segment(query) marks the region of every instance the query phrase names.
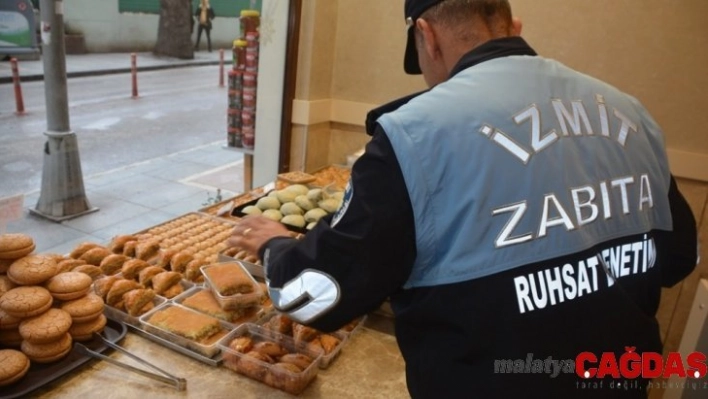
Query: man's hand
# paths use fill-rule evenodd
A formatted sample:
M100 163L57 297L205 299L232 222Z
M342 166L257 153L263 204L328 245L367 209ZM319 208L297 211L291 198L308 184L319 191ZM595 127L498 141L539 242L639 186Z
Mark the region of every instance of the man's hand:
M290 237L291 235L288 229L281 223L272 220L262 216L248 216L240 219L227 242L229 246L242 248L252 254L257 255L260 249L266 242L275 237Z

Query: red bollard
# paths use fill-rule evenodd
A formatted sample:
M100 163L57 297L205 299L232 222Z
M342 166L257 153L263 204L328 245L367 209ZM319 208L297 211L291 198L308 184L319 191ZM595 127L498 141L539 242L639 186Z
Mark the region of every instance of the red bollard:
M137 76L137 70L136 55L135 53L131 53L131 62L132 84L132 98L138 98Z
M24 108L23 98L20 83L20 79L17 59L14 56L11 60L11 67L13 78L15 96L16 104L16 114L21 115L25 113Z
M224 50L220 48L219 53L220 58L219 69L219 87L224 87Z

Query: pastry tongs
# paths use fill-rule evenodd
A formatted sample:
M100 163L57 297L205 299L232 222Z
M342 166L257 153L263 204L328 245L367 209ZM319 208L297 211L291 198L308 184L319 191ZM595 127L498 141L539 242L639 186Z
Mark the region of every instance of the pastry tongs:
M187 379L177 377L172 375L121 347L106 339L100 333L94 333L93 336L100 339L106 345L125 354L140 363L160 372L162 375L150 372L124 363L94 351L79 343L75 343L74 346L78 353L102 360L106 361L117 366L147 377L173 386L179 391L186 390Z

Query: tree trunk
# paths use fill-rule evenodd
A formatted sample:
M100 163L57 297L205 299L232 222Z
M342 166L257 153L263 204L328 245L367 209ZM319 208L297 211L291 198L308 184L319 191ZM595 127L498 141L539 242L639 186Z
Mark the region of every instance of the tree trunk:
M194 52L191 40L192 26L192 7L191 0L160 0L160 13L158 35L156 45L154 49L154 54L164 56L168 56L183 59L194 59Z

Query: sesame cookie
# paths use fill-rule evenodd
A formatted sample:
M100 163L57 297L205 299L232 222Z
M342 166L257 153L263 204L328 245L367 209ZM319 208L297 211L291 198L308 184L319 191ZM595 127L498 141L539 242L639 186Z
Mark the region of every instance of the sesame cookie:
M57 264L55 260L49 257L38 255L30 255L19 259L12 263L8 270L7 275L13 282L19 285L36 285L41 284L57 274Z
M60 309L52 308L46 312L34 317L22 320L19 326L19 331L25 341L35 344L44 344L55 341L68 332L72 322L71 316L66 312Z

